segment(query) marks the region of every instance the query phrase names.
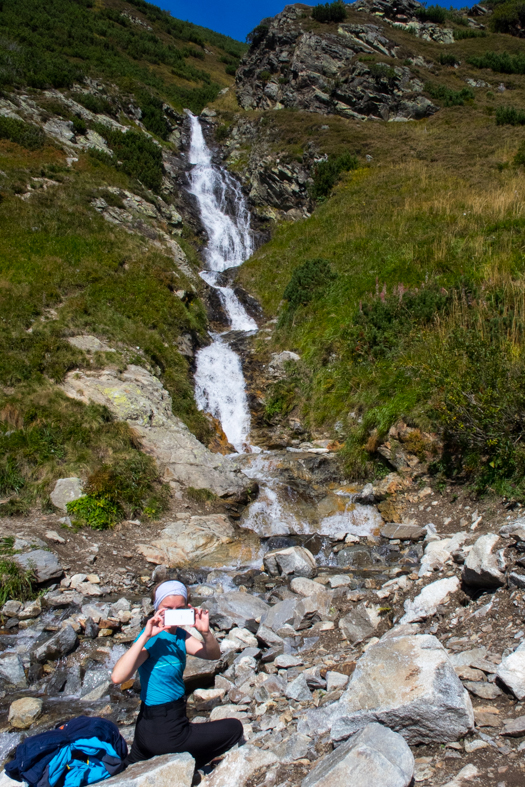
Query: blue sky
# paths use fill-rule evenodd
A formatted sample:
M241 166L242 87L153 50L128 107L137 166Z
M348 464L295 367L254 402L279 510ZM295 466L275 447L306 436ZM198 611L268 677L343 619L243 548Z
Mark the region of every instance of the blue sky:
M286 0L261 0L257 2L238 0L197 0L193 2L189 0L149 0L155 4L169 11L174 17L192 22L222 33L229 35L239 40L244 41L247 34L265 17L273 16L281 11L287 3ZM428 5L437 4L446 6L461 7L465 6L466 0L457 0L453 2L441 3L437 0L429 0ZM474 4L475 0L471 0L470 4ZM311 4L316 4L315 0Z

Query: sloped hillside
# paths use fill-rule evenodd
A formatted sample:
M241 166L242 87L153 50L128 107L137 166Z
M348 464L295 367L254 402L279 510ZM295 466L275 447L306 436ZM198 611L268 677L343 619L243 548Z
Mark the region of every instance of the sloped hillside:
M138 440L124 423L115 421L107 409L68 400L60 386L68 371L113 369L118 374L129 364L140 365L159 377L173 401L173 412L207 443L210 433L208 421L196 410L190 369L194 350L206 340L207 319L196 251L200 229L184 199L185 161L178 153L185 134L184 107L199 113L207 102L231 85L243 44L170 17L167 13L140 0L134 2L77 0L2 0L0 10L0 510L18 514L37 501L47 507L55 479L68 474L90 477L102 468L106 476L99 493L132 478L137 494L134 507L138 512L161 489L154 465L140 453ZM149 509L162 507L163 493Z

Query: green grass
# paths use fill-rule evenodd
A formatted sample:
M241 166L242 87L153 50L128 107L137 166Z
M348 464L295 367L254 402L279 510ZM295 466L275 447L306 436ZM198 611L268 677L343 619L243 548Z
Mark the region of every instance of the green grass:
M525 125L525 111L521 109L517 109L513 107L501 107L496 110L496 121L497 125Z
M0 538L0 606L2 606L9 600L17 600L23 602L36 598L36 594L33 587L34 577L33 572L20 568L11 558L14 554L14 537Z
M519 52L514 54L507 52L491 52L489 51L480 56L468 58L468 63L480 69L490 69L496 73L513 74L525 74L525 53Z
M0 139L5 139L15 143L29 150L37 150L43 148L45 141L45 134L39 127L26 123L21 120L9 117L2 116L0 119Z

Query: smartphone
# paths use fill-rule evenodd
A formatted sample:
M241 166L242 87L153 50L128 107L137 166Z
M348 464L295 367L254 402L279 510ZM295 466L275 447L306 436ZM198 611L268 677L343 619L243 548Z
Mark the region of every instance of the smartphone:
M195 622L195 611L191 609L182 608L184 609L166 609L164 615L164 621L165 627L182 626L193 626Z

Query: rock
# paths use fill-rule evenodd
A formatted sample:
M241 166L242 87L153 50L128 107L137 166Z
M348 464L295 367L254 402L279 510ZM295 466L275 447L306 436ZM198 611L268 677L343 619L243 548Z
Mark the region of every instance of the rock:
M435 637L430 635L384 636L368 649L358 661L347 688L339 701L308 713L307 718L300 721L298 731L318 735L330 729L332 740L344 740L371 722L376 721L400 732L410 744L454 741L463 736L472 728L474 720L472 705L467 692L463 687L443 647Z
M67 513L67 504L76 500L84 495L83 489L84 483L79 477L70 477L58 479L53 490L50 495L51 501L55 507Z
M179 488L191 486L196 489L207 489L220 497L244 500L255 485L237 468L220 454L213 454L199 442L182 421L173 414L171 397L158 379L141 366L129 365L123 373L113 369L87 372L76 370L68 374L62 387L67 396L86 402L92 401L107 406L116 417L129 423L137 433L145 450L154 456L166 481Z
M26 678L22 660L17 653L9 652L5 652L0 655L0 682L5 683L12 687L21 688L26 688L28 684Z
M208 558L208 565L210 557L224 545L229 545L234 543L236 539L234 530L227 517L221 514L204 516L189 516L168 524L151 544L138 544L137 549L149 562L166 565L172 567L179 567Z
M468 533L457 533L448 538L433 540L426 546L419 572L419 577L429 576L436 570L440 570L454 559L451 556L459 550L468 537Z
M368 787L374 785L385 787L407 787L411 784L414 771L414 758L407 744L401 735L377 723L371 723L345 743L323 758L301 783L301 787L346 787L350 783L355 787Z
M256 648L258 644L257 639L248 629L236 627L231 629L227 638L222 640L220 644L221 652L226 652L229 650L243 650L249 647L252 648Z
M285 377L287 373L287 364L295 364L300 361L300 356L294 352L288 351L283 351L280 353L273 353L269 364L268 365L268 371L271 376L278 379L281 379Z
M456 577L448 577L436 581L426 586L418 596L412 600L407 600L404 602L405 614L400 620L400 624L405 624L412 623L423 620L435 614L439 605L446 603L450 594L454 593L460 588L460 580Z
M342 632L343 636L353 644L357 644L372 636L376 629L380 621L378 613L374 608L370 608L363 604L359 604L346 615L339 620L339 627Z
M303 665L303 662L301 658L290 654L281 654L276 657L273 662L276 667L280 669L287 669Z
M307 683L307 679L302 672L298 677L291 681L286 687L285 696L291 699L301 702L310 702L312 699L312 695Z
M514 572L510 572L508 579L509 585L511 585L520 588L525 588L525 575Z
M502 694L502 691L494 684L483 681L471 681L467 680L463 682L464 687L472 694L482 699L493 700Z
M186 668L184 672L184 681L187 687L192 686L209 685L218 670L221 663L220 660L206 660L191 656L187 656L186 664Z
M88 617L85 622L84 635L88 638L93 639L97 638L99 631L99 626L95 623L91 617Z
M67 338L68 343L81 350L88 352L115 352L115 349L111 348L104 342L98 339L97 337L89 335L81 335Z
M468 781L478 776L479 772L478 768L472 764L468 764L458 772L458 774L450 781L441 787L463 787L465 781ZM480 748L479 746L475 748Z
M341 587L345 587L351 585L351 578L346 575L334 575L330 577L329 583L331 588L334 589Z
M226 689L216 688L210 689L196 689L193 694L194 701L199 710L203 710L205 709L210 710L221 703L226 693Z
M289 597L271 607L264 614L261 619L261 625L268 627L277 633L284 626L293 624L296 608L299 603L300 599L296 597Z
M176 787L191 787L195 769L195 760L188 752L162 755L145 761L136 763L127 767L125 771L105 781L105 784L115 787Z
M9 618L18 616L18 614L22 608L22 603L16 600L8 600L3 606L1 610L1 614Z
M23 569L27 571L33 570L36 581L39 583L47 582L48 580L60 578L63 574L63 570L58 557L54 552L38 549L21 554L15 554L12 559Z
M41 699L29 697L24 697L13 702L9 708L8 721L12 727L19 729L28 729L38 719L42 712L43 701Z
M256 632L258 628L258 622L270 609L269 605L258 597L238 591L232 591L217 596L213 599L207 599L202 606L210 611L210 622L215 626L224 630L229 630L235 627L245 628L252 632Z
M201 787L240 787L245 787L253 778L256 774L266 772L273 766L278 764L279 760L275 754L252 745L247 744L227 753L214 771L201 782Z
M291 590L296 594L300 596L305 597L324 592L324 586L317 582L305 577L294 577L291 581L290 586Z
M504 727L500 734L501 736L512 737L521 737L525 736L525 716L520 716L513 719L504 719Z
M82 683L81 696L81 701L95 701L102 698L107 692L111 684L107 669L93 669L86 672Z
M334 616L331 612L334 594L330 591L324 591L324 592L302 598L296 605L294 613L293 628L298 631L302 630L311 626L316 619L322 620Z
M349 680L349 676L339 672L329 670L326 674L326 690L328 694L334 691L339 690L345 688Z
M505 584L505 578L504 574L505 566L502 550L494 555L493 551L499 539L497 534L486 534L477 539L466 559L463 571L463 580L467 585L478 588L496 588Z
M227 718L235 718L241 721L246 720L247 714L240 708L237 705L229 704L227 705L222 705L214 708L209 717L209 721L215 721Z
M280 574L287 575L292 575L299 577L314 578L317 574L317 568L314 557L309 550L303 547L294 546L283 549L278 549L267 552L264 556L263 560L266 570L273 576Z
M53 530L49 530L51 531L46 531L45 536L45 538L54 542L55 543L62 544L66 543L66 540L55 531Z
M42 602L39 596L36 600L29 601L24 604L23 609L19 612L18 616L20 620L28 620L33 619L37 617L41 614L42 610Z
M77 635L71 625L67 625L41 645L35 649L34 654L37 661L41 663L54 660L66 655L76 647L78 640Z
M273 747L273 752L282 764L289 764L297 760L305 758L312 743L312 739L308 736L297 733L291 735L288 739Z
M498 677L513 693L519 700L525 699L525 642L523 642L515 651L502 660L500 664L495 671Z

